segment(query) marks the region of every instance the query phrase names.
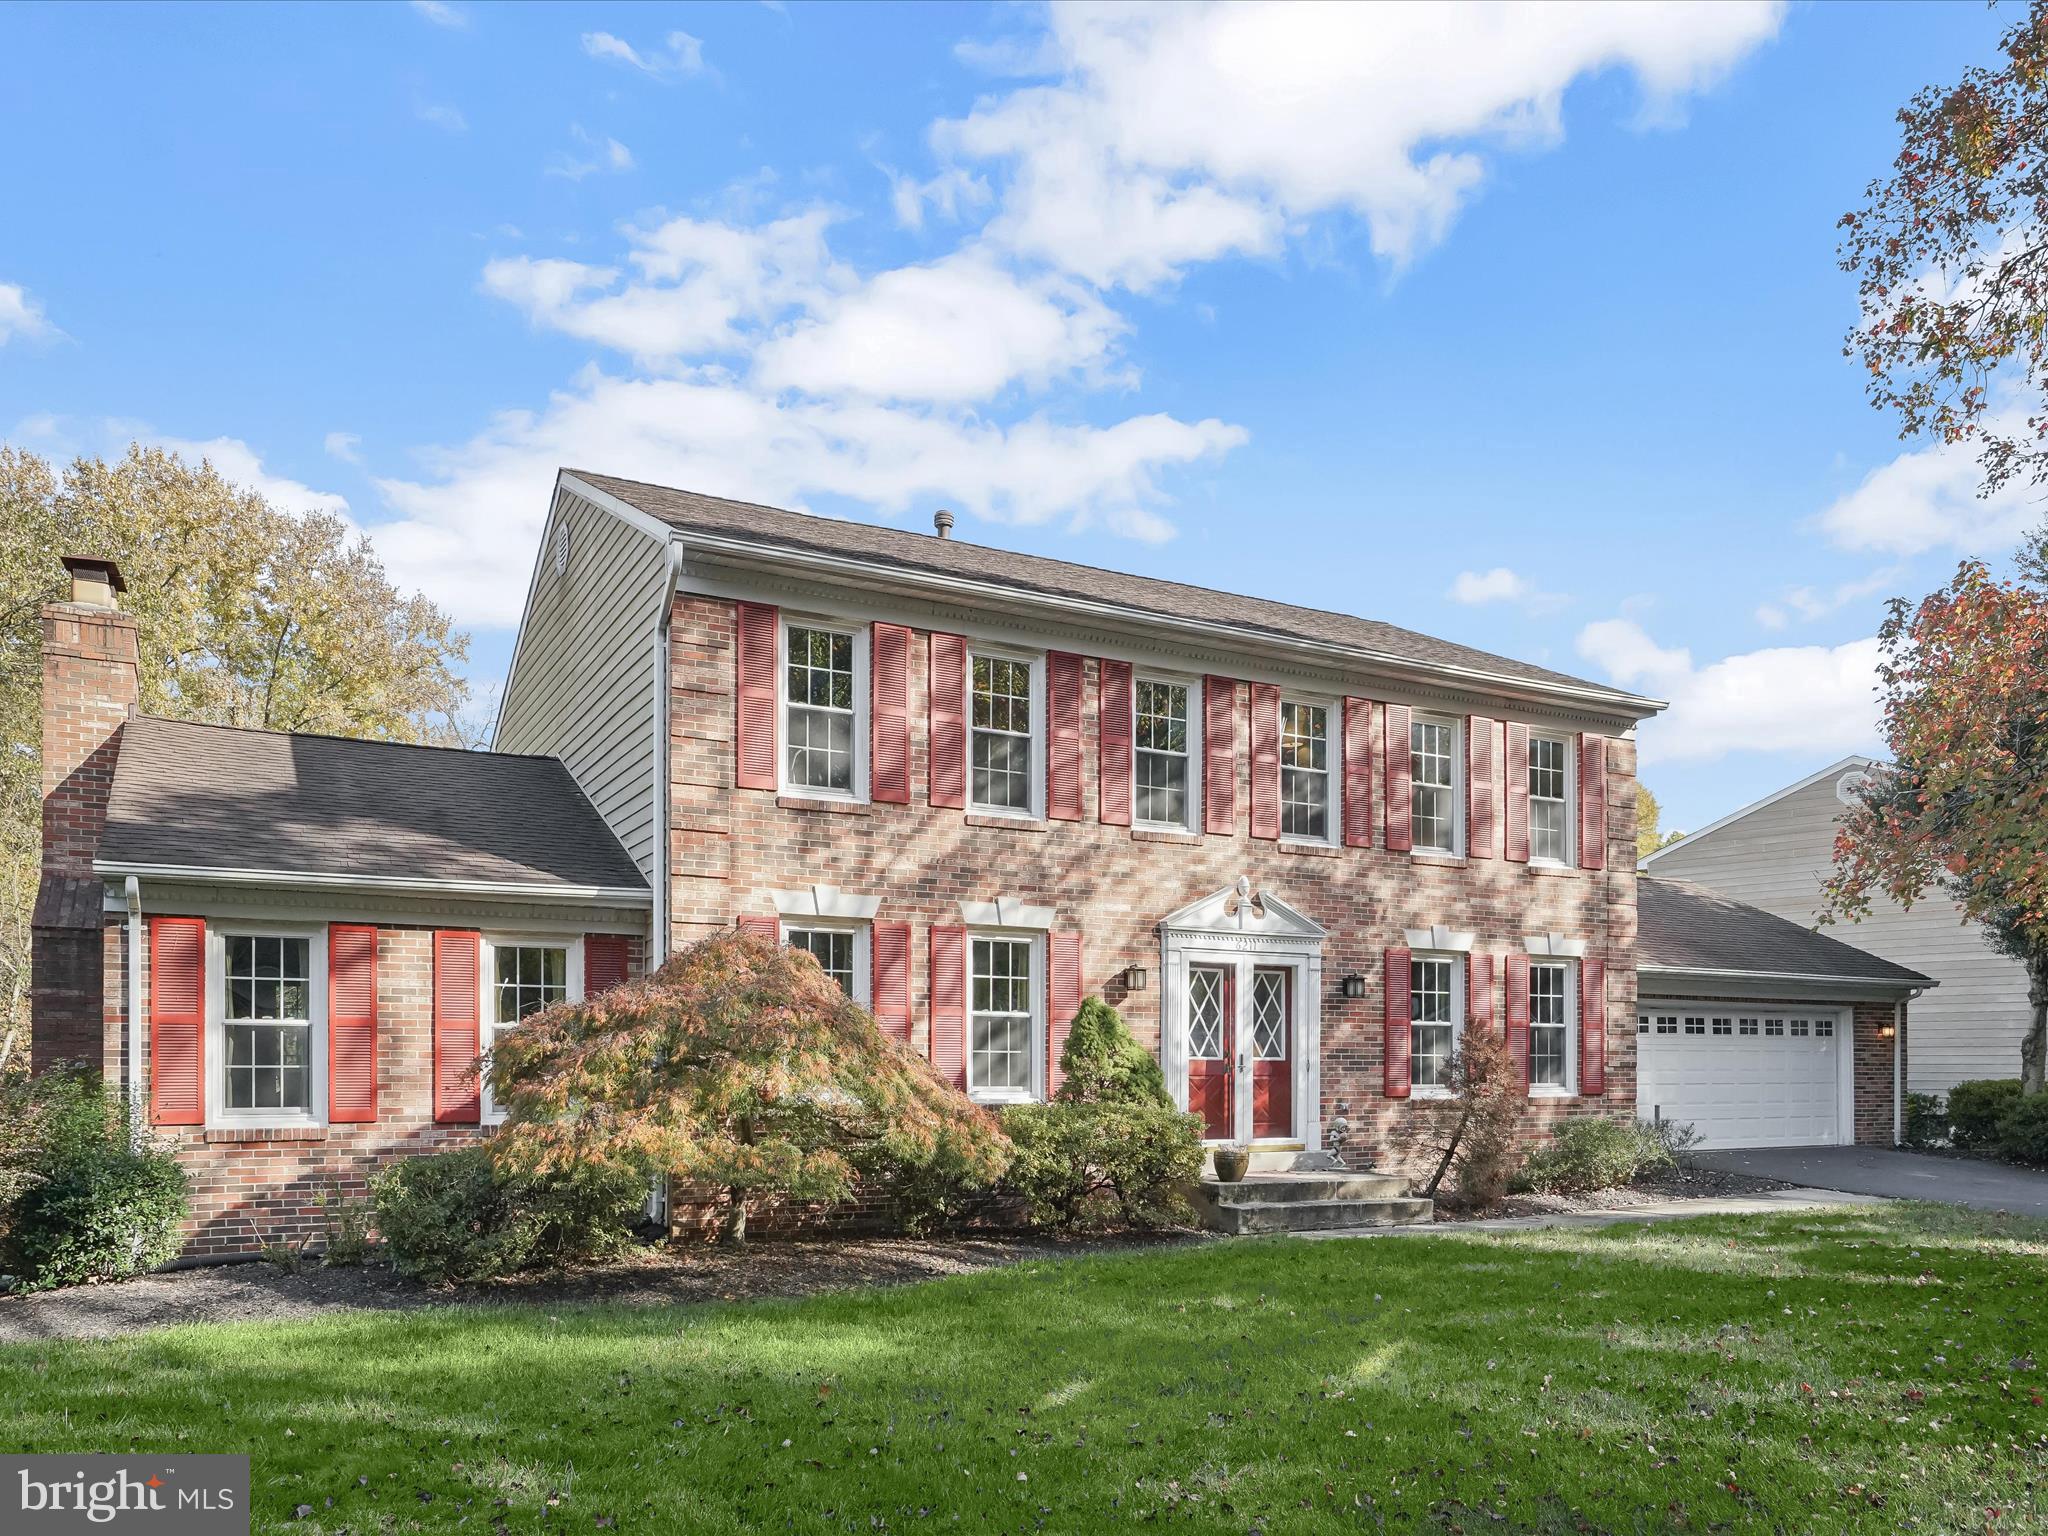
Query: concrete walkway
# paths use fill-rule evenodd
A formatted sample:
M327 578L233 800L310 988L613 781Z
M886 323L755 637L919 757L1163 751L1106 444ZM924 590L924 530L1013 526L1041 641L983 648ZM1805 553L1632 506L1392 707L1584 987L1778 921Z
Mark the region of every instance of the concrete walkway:
M1292 1235L1309 1240L1318 1240L1409 1235L1451 1235L1523 1231L1550 1228L1603 1227L1625 1222L1662 1222L1708 1216L1782 1214L1833 1208L1885 1204L1885 1198L1820 1188L1796 1188L1736 1197L1679 1199L1612 1210L1548 1214L1384 1228L1300 1232Z
M1693 1153L1692 1160L1705 1167L1784 1180L1807 1186L1888 1197L1942 1201L1980 1208L2048 1218L2048 1173L1997 1163L1871 1147L1811 1147L1805 1148L1749 1149Z

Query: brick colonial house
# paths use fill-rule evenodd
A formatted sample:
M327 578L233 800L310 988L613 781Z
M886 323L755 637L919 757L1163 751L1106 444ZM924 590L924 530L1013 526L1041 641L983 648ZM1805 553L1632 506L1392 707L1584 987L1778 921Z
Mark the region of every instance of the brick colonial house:
M558 476L490 754L240 731L135 717L135 631L104 562L72 560L73 599L45 610L45 867L35 922L35 1060L85 1056L125 1079L195 1173L195 1255L241 1253L317 1225L311 1202L330 1181L355 1190L380 1161L484 1133L493 1107L461 1078L494 1033L546 1002L591 992L696 939L738 925L799 946L971 1096L994 1104L1053 1091L1065 1027L1084 994L1105 996L1159 1052L1170 1090L1218 1139L1382 1163L1415 1099L1433 1094L1463 1029L1505 1029L1527 1077L1529 1137L1568 1117L1636 1114L1639 1047L1658 1083L1709 1081L1720 1139L1889 1141L1905 999L1927 979L1740 905L1635 872L1634 728L1656 701L1367 620L1027 556L933 536L778 511L579 471Z

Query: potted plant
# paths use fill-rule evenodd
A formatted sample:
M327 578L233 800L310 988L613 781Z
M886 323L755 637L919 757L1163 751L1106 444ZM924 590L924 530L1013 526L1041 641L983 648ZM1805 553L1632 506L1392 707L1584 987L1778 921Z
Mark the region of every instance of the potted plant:
M1249 1148L1235 1143L1225 1143L1213 1148L1213 1159L1216 1177L1221 1182L1237 1182L1245 1177L1249 1169L1251 1153Z

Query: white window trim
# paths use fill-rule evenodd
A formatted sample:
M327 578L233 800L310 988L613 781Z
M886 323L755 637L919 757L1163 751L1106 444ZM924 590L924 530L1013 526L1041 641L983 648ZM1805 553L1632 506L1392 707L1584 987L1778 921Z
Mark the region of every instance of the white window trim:
M1279 842L1310 847L1334 847L1342 844L1342 701L1313 694L1281 691L1275 722L1277 754L1284 735L1284 709L1289 704L1323 709L1325 718L1325 774L1327 786L1327 835L1321 838L1282 833ZM1284 757L1277 766L1281 781L1274 787L1284 827L1285 811L1285 768Z
M971 815L1005 817L1021 821L1045 820L1045 791L1049 768L1047 731L1046 666L1044 654L970 643L967 653L962 704L966 812ZM1026 663L1030 676L1030 749L1033 763L1028 778L1030 801L1029 809L984 805L974 800L974 727L972 707L974 664L979 659Z
M490 1052L496 1035L501 1026L494 1018L496 1005L495 954L499 948L540 947L561 947L567 950L565 1001L581 1001L584 996L584 969L583 934L505 932L483 935L479 948L479 1041L481 1106L481 1123L488 1125L502 1124L506 1112L494 1102L487 1073Z
M205 1123L208 1129L276 1129L322 1127L328 1125L328 1017L327 930L325 925L257 921L209 923L206 927ZM309 1109L304 1111L271 1109L231 1110L226 1106L226 948L229 937L280 937L308 940L309 1000Z
M1531 958L1532 971L1539 966L1560 966L1565 972L1564 1007L1565 1044L1564 1049L1565 1081L1562 1086L1530 1083L1529 1096L1533 1098L1571 1098L1579 1095L1579 1046L1581 1023L1579 1008L1580 986L1580 967L1576 960L1553 957ZM1531 1041L1529 1049L1533 1060L1533 979L1531 993Z
M1450 966L1450 988L1452 1040L1451 1049L1453 1058L1461 1047L1463 1034L1467 1022L1469 989L1467 978L1468 955L1462 950L1411 950L1411 961L1447 961ZM1454 1097L1450 1088L1437 1085L1422 1085L1414 1081L1411 1044L1411 1064L1410 1093L1411 1098L1446 1099Z
M870 941L871 923L858 920L783 915L779 932L780 942L790 948L792 931L825 931L850 934L853 938L851 959L854 1001L864 1008L871 1007L872 966Z
M1035 929L1001 928L982 926L967 930L964 1014L964 1072L970 1099L976 1103L1001 1105L1044 1102L1046 1095L1046 1073L1048 956L1045 932ZM973 946L976 939L1026 941L1030 948L1032 1017L1030 1028L1031 1050L1030 1084L1028 1090L989 1090L976 1087L973 1081L974 978Z
M1555 741L1562 745L1565 781L1564 805L1565 809L1564 854L1560 859L1541 857L1534 852L1533 813L1534 795L1528 795L1531 807L1531 828L1530 863L1541 867L1562 868L1575 867L1578 850L1578 819L1577 752L1575 739L1567 734L1533 730L1528 734L1531 750L1538 740Z
M1411 714L1411 772L1410 795L1411 855L1424 859L1460 859L1466 857L1467 785L1468 774L1464 722L1460 717L1418 712ZM1413 839L1414 784L1412 778L1413 728L1419 725L1434 725L1448 728L1450 732L1449 760L1451 765L1452 830L1451 847L1447 849L1423 845Z
M779 618L777 634L777 792L786 797L863 804L869 803L870 723L871 686L869 669L871 625L831 616L783 612ZM819 630L850 637L852 644L853 695L852 788L848 791L796 784L789 777L790 730L789 665L789 632L792 627Z
M1177 675L1163 670L1133 668L1131 714L1131 788L1132 826L1142 830L1199 833L1202 825L1203 764L1205 705L1203 678ZM1137 816L1138 794L1137 766L1140 749L1137 730L1139 686L1145 682L1185 687L1188 701L1187 744L1187 815L1185 823L1154 821Z

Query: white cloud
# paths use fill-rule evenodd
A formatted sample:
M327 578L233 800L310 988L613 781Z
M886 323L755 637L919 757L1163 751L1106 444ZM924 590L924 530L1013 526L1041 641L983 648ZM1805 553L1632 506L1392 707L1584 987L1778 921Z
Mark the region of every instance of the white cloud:
M222 477L240 487L257 492L279 510L302 514L316 511L348 520L349 502L340 494L315 490L304 483L266 471L259 454L243 440L224 436L202 441L141 434L165 449L177 454L188 463L209 462Z
M411 0L411 7L415 13L431 23L445 28L456 29L466 28L470 23L467 12L443 0Z
M1837 756L1875 746L1879 712L1876 697L1879 644L1875 636L1836 646L1775 647L1731 656L1699 666L1688 649L1660 647L1636 621L1619 617L1587 625L1578 636L1578 652L1621 686L1668 700L1670 709L1639 727L1643 762L1717 758L1735 751L1797 752L1817 756Z
M886 171L890 179L892 206L900 226L914 230L923 228L926 204L930 205L948 222L958 220L966 210L987 204L993 196L986 180L957 167L947 167L924 181L890 170Z
M63 334L46 317L42 305L29 295L21 285L0 282L0 346L17 337L29 340L55 339Z
M361 439L358 434L342 431L331 431L325 435L323 443L324 451L330 456L351 464L362 463L360 452Z
M452 133L462 133L468 131L467 119L460 110L451 105L421 101L415 106L415 114L419 120Z
M576 181L597 173L617 173L632 169L634 162L631 151L617 139L590 134L579 125L572 125L571 134L581 149L581 153L570 151L557 152L543 167L546 174Z
M1806 584L1787 588L1779 599L1759 606L1755 615L1758 622L1767 629L1783 629L1795 618L1810 621L1829 616L1857 602L1893 587L1903 574L1903 566L1890 565L1861 578L1839 583L1827 590Z
M1561 136L1562 97L1575 80L1613 68L1634 74L1651 117L1669 117L1672 104L1709 86L1778 31L1784 8L1777 3L1497 6L1283 6L1237 3L1202 6L1055 6L1044 49L998 49L1040 62L1047 51L1059 63L1057 83L1025 85L934 128L933 144L949 160L1004 164L1010 177L990 236L1102 285L1154 286L1187 265L1229 254L1270 254L1302 219L1343 211L1364 219L1374 253L1398 268L1439 240L1486 175L1485 149L1552 144Z
M1452 599L1462 604L1477 605L1518 599L1530 591L1528 582L1509 568L1497 567L1485 572L1463 571L1455 579L1449 593Z
M1190 423L1159 415L1138 416L1107 427L1067 424L1036 416L1004 426L962 416L874 404L782 400L740 387L714 371L645 380L588 370L539 412L507 412L467 443L425 454L426 475L378 482L398 521L375 528L374 537L396 580L425 587L464 624L514 624L555 469L575 466L799 508L814 496L844 497L895 516L939 504L996 522L1097 524L1143 540L1167 537L1161 477L1175 468L1219 456L1245 441L1243 430L1214 420Z
M1907 452L1870 472L1854 490L1839 498L1819 515L1818 526L1838 547L1908 556L1946 547L1974 555L2007 550L2042 516L2040 494L2033 486L2014 481L1989 498L1977 495L1982 476L1973 442L1936 445ZM2032 434L2022 414L2004 413L1991 420L1991 429L2024 438Z
M695 76L705 72L701 39L677 29L668 33L661 48L643 52L615 35L602 31L584 33L580 39L584 53L593 59L623 64L654 76Z

